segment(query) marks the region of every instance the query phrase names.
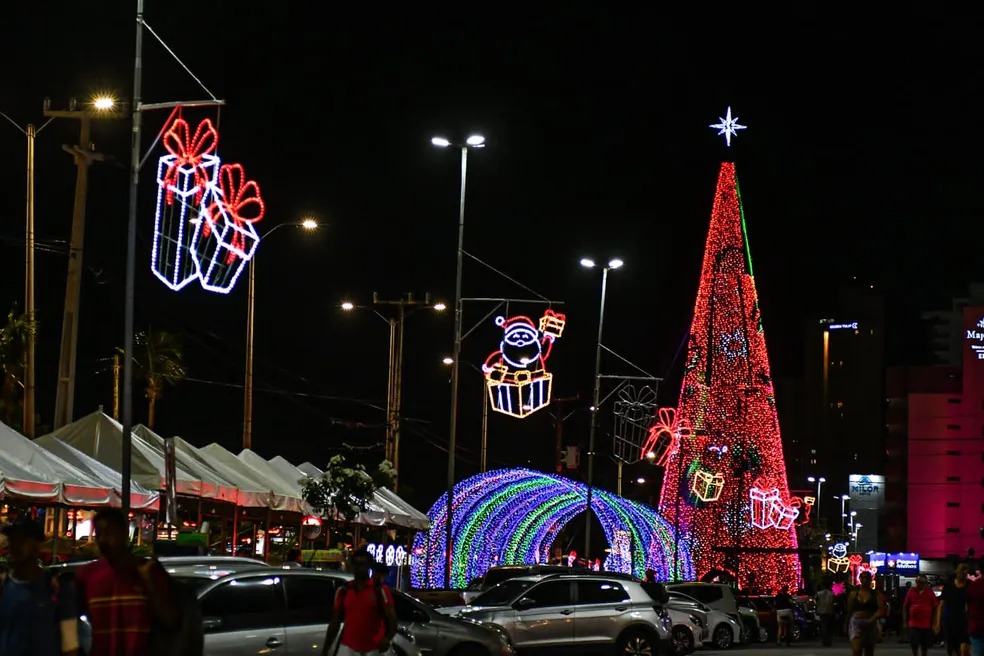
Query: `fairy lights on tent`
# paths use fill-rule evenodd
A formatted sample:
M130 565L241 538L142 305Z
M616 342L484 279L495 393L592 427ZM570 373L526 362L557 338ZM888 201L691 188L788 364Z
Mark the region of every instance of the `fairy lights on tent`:
M465 480L454 486L452 528L454 549L451 582L454 587L462 587L494 565L547 562L554 542L565 525L586 509L586 488L583 484L563 477L522 468L491 471ZM650 507L595 488L592 498L592 509L600 521L607 541L619 555L607 558L608 564L619 571L642 577L647 569L654 569L661 580L672 579L675 542L672 527ZM415 557L411 565L412 586L421 588L443 585L446 548L446 497L441 496L430 510L431 531L417 535L413 550ZM686 581L694 576L689 554L681 540L678 577Z

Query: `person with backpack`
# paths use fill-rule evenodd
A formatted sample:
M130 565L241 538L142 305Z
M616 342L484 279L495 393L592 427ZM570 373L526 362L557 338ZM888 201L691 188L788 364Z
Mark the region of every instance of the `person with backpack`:
M0 653L4 656L79 656L78 614L76 610L75 593L70 579L66 577L55 578L48 574L40 564L41 548L45 539L44 531L37 523L23 519L4 527L1 532L8 538L10 575L0 594Z
M352 553L350 564L354 579L343 586L336 592L331 620L326 633L322 656L329 656L329 652L341 628L341 637L337 656L382 656L389 653L391 640L395 634L397 626L392 592L386 584L374 580L369 576L374 562L367 550L363 548Z

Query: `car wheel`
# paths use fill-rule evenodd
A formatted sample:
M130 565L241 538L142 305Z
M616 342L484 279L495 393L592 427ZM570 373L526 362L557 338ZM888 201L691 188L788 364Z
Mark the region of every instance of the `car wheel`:
M650 633L639 630L632 630L621 635L618 641L617 653L621 656L657 656L658 652L658 640Z
M758 631L758 638L760 642L769 642L769 633L767 629L761 626Z
M793 624L792 631L792 641L799 641L802 636L801 627L797 624Z
M693 634L690 630L683 626L673 627L672 634L674 653L681 656L685 656L693 652L695 648Z
M731 647L733 642L733 634L730 627L727 624L723 623L715 627L712 636L712 642L715 647L719 649L727 649Z

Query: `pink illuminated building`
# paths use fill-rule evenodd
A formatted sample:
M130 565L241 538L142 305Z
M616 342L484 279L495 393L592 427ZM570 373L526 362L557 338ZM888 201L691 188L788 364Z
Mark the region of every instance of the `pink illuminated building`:
M984 552L981 530L984 525L984 307L964 307L960 344L962 366L897 367L889 370L887 383L886 534L886 546L920 554L922 559L966 556L971 548L978 555Z

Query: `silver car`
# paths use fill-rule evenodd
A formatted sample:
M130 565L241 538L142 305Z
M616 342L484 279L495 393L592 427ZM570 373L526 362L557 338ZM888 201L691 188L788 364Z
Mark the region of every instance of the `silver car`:
M672 653L671 620L637 580L616 575L607 576L603 574L560 574L517 577L504 582L476 597L470 606L442 608L440 612L499 625L508 635L515 648L522 651L545 650L617 649L619 653L634 656L650 656L659 652Z
M283 654L287 656L319 654L331 615L331 604L337 588L351 580L351 575L340 572L321 572L303 569L250 569L214 580L205 570L185 574L180 570L173 575L180 581L197 588L205 633L205 652L207 656L229 656L251 653ZM512 656L513 650L504 632L478 623L445 617L405 594L394 590L394 601L400 632L394 642L394 651L405 656L415 656L419 650L435 656Z

